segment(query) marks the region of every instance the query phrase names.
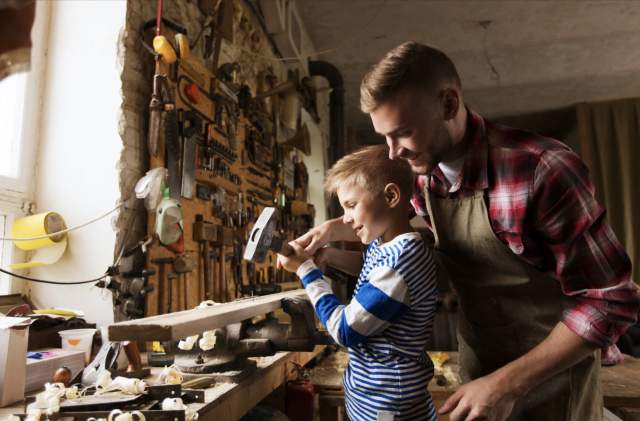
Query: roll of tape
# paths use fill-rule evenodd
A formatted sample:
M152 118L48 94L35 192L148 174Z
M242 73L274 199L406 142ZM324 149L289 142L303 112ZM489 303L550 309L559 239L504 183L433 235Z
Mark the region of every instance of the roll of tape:
M67 228L62 216L55 212L46 212L18 219L14 223L12 227L12 236L14 239L19 238L29 238L36 237L61 231ZM61 241L66 237L66 234L60 234L55 236L34 240L22 240L14 241L15 246L23 250L33 250L48 246Z
M14 240L15 247L25 251L36 250L30 261L21 263L10 264L11 268L18 269L46 265L54 263L60 259L66 250L67 240L66 233L34 240ZM66 225L63 218L60 214L53 212L46 212L18 219L14 223L12 227L12 235L13 239L38 237L47 234L55 233L66 229Z

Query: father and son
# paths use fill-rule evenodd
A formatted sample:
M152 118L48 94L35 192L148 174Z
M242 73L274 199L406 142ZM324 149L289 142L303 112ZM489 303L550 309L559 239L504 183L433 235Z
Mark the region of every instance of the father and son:
M559 141L525 131L493 124L465 106L460 78L452 61L442 51L414 42L406 42L387 53L361 80L360 107L370 117L375 131L386 138L386 145L368 146L342 158L326 173L325 188L338 197L344 216L325 222L289 244L295 249L290 257L278 255L278 265L299 275L320 320L337 343L348 348L350 360L344 374L345 407L350 420L435 420L437 411L453 420L602 420L603 402L599 382L601 358L614 363L621 356L614 343L637 318L640 308L640 292L631 278L631 261L605 219L605 209L596 201L587 168L575 152ZM436 301L436 269L445 272L459 298L461 310L458 329L459 361L464 384L437 410L426 388L433 375L433 366L424 350L432 332ZM340 303L322 272L327 264L359 277L349 304ZM413 214L423 216L433 238L426 242L408 223ZM333 241L356 241L368 245L363 253L324 247Z

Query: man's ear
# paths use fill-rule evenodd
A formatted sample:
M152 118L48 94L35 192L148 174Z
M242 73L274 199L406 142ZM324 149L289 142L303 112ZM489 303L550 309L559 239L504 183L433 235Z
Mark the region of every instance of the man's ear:
M441 101L443 108L443 114L444 120L450 120L456 117L458 110L460 106L460 96L458 91L452 88L446 88L441 91Z
M390 208L396 207L400 203L401 195L400 190L398 185L394 183L390 183L385 186L384 195L385 201Z

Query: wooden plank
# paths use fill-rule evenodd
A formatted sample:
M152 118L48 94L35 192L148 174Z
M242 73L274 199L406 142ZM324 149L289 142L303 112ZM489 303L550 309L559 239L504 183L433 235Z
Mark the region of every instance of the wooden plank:
M235 301L200 309L187 310L164 315L160 315L117 323L108 327L108 336L110 341L135 340L139 341L168 340L176 340L205 331L221 327L273 311L281 307L282 298L306 297L306 292L302 289L291 291Z

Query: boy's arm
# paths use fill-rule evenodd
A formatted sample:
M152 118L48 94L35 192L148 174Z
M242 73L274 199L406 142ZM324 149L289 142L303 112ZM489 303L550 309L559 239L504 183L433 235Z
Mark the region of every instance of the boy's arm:
M399 318L409 309L410 297L407 285L402 276L392 268L383 266L375 268L371 271L368 281L360 286L358 292L346 306L340 303L318 267L310 258L298 267L297 273L300 278L321 322L326 326L329 333L336 342L344 346L352 347L365 341L367 337L376 335L385 330L391 323Z

